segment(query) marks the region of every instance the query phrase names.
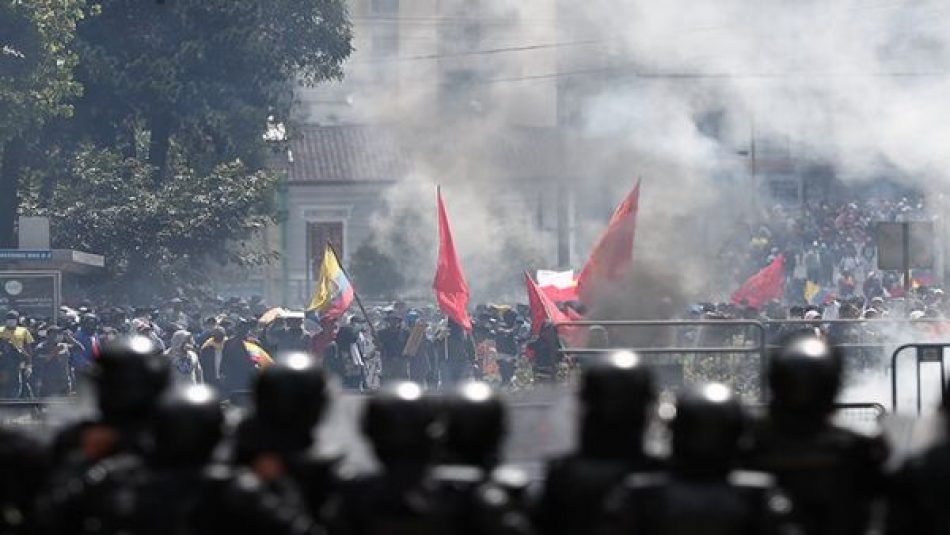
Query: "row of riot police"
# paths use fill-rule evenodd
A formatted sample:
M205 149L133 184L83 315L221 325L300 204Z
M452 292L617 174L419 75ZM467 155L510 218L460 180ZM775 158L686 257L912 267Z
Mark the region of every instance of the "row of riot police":
M130 338L103 349L96 376L99 416L61 431L48 449L10 430L0 433L0 533L85 534L334 534L346 535L509 534L513 535L730 534L784 533L860 535L876 522L896 534L950 533L950 444L938 445L894 474L884 474L887 447L881 438L864 436L837 427L829 422L842 374L841 355L817 338L793 335L770 358L771 400L766 417L751 422L727 387L713 383L688 391L661 413L669 422L671 453L662 458L647 453L643 440L656 399L652 373L631 353L619 353L587 365L578 391L581 410L578 446L574 452L551 460L539 492L533 494L522 471L500 465L500 447L506 431L505 406L486 384L471 381L442 396L427 395L416 383L395 383L367 400L360 425L381 466L373 475L352 475L339 468L339 460L314 454L314 430L328 404L328 388L323 372L304 354L287 354L260 373L255 384L253 409L227 437L222 403L211 389L200 385L168 390L166 362L146 338Z

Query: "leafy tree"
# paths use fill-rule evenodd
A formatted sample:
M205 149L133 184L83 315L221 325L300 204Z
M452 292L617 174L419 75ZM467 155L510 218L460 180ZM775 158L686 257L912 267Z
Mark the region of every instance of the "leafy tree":
M136 131L143 128L148 138L147 159L156 169L155 184L162 183L171 168L169 158L178 157L206 172L218 162L240 157L253 168L262 162L261 130L268 115L287 119L292 101L292 83L313 84L342 76L342 62L351 52L351 31L344 0L179 0L164 3L102 0L102 14L83 23L78 29L82 62L78 74L88 93L78 107L76 126L81 137L101 143L124 145L128 155L134 155Z
M104 279L112 283L116 294L123 294L132 287L135 298L147 298L172 293L175 289L208 282L205 273L208 258L223 263L256 264L267 260L271 252L242 250L229 247L231 240L244 239L261 230L271 218L276 176L266 171L251 172L239 161L218 165L206 176L187 169L175 173L157 189L152 188L152 170L148 164L133 158L124 158L115 151L87 147L61 162L69 166L68 174L57 183L49 199L42 199L42 187L38 181L29 181L23 209L24 213L51 217L53 246L98 252L107 256L107 270Z
M36 208L50 199L56 183L68 174L50 164L50 156L69 158L71 154L88 157L90 144L141 163L150 177L149 189L157 194L167 181L177 182L184 169L195 176L213 176L221 166L239 160L249 176L265 166L267 156L261 136L268 115L284 121L289 117L295 83L312 84L342 76L342 62L351 52L351 31L344 0L177 0L173 2L134 2L127 0L100 0L96 5L96 16L85 19L74 29L62 23L56 35L67 44L75 33L75 53L53 64L70 73L75 66L76 80L69 78L68 95L62 86L42 102L60 105L83 89L83 97L75 100L73 118L48 125L30 152L24 141L5 153L13 157L0 179L0 218L0 245L11 242L18 184L22 168L29 163L45 192ZM83 6L84 0L0 0L0 6L23 17L59 6ZM18 38L24 51L38 40L27 33ZM44 117L58 114L25 112L23 116ZM82 18L80 9L72 20Z
M18 199L19 174L24 164L24 155L29 137L51 117L71 115L70 99L81 94L81 87L72 74L78 58L72 47L77 23L85 16L86 0L0 0L0 159L0 248L14 245L13 229Z

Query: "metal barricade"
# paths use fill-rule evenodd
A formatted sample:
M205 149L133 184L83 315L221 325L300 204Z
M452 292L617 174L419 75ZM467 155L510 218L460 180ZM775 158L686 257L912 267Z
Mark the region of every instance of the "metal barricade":
M920 414L922 409L921 365L925 363L938 363L940 370L940 385L941 405L946 399L946 377L944 351L947 347L950 347L950 343L912 343L899 346L892 354L891 363L892 370L891 379L892 408L896 413L898 402L897 398L899 377L897 364L900 354L909 349L914 349L915 358L916 402L917 413Z
M561 350L562 355L590 355L607 354L621 350L632 351L648 359L654 355L678 355L696 354L719 355L759 355L759 375L758 379L759 397L763 400L767 398L766 362L766 332L762 322L750 320L607 320L599 321L586 320L556 323L555 327L560 331L564 329L600 327L605 328L616 327L639 328L660 328L664 329L689 327L704 328L743 329L752 329L756 334L752 337L756 345L751 346L731 346L661 347L657 346L635 347L600 347L596 348L568 347Z

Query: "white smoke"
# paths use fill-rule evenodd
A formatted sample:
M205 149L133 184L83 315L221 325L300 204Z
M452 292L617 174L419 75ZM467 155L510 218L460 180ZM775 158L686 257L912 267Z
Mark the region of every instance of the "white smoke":
M551 224L537 219L538 202L515 191L545 190L541 219L553 220L558 181L566 177L576 197L574 267L580 267L594 238L603 230L610 210L641 176L644 180L636 269L675 278L685 299L719 294L729 282L711 261L737 229L759 219L763 206L752 192L751 145L763 162L778 154L801 164L827 164L844 180L859 184L885 178L933 191L944 188L950 155L942 146L950 120L946 65L950 36L943 28L949 9L934 1L841 0L837 2L760 0L691 1L597 0L582 3L542 2L521 5L495 0L412 33L400 43L400 57L426 52L432 40L464 37L464 31L445 34L444 25L467 20L481 20L479 50L503 50L497 53L452 56L451 50L438 60L398 61L398 84L390 91L360 97L366 114L400 130L400 141L410 147L419 175L386 193L387 212L374 223L382 245L393 247L392 233L407 233L411 251L392 251L407 263L407 292L426 296L435 257L434 186L442 183L463 264L477 300L519 297L521 269L554 265ZM574 169L522 185L500 181L498 177L518 177L513 161L503 158L513 123L558 128L571 141L540 159L564 155ZM475 77L453 107L439 105L445 80L437 74L447 62ZM406 214L419 225L406 230L393 222ZM553 45L542 49L515 50L535 45ZM379 62L378 69L393 68L391 63Z

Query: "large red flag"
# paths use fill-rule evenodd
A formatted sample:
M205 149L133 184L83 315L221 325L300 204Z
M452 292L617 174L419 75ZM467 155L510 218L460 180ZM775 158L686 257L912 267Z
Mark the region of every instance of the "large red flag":
M786 278L784 264L784 255L779 255L775 260L751 277L737 290L733 294L731 299L734 304L739 304L744 301L753 307L759 308L765 303L773 299L780 299L784 294Z
M562 312L558 308L554 302L538 286L531 277L527 270L524 275L531 316L531 335L537 335L544 321L549 320L554 323L566 322L570 319Z
M440 188L437 192L438 211L439 249L436 273L433 286L440 309L452 320L464 328L467 332L471 332L472 326L467 309L469 297L469 288L466 282L457 256Z
M616 282L623 279L631 263L636 229L636 221L639 203L640 189L639 179L635 187L615 210L606 229L597 242L577 281L578 295L581 302L590 307L598 290L605 282Z

